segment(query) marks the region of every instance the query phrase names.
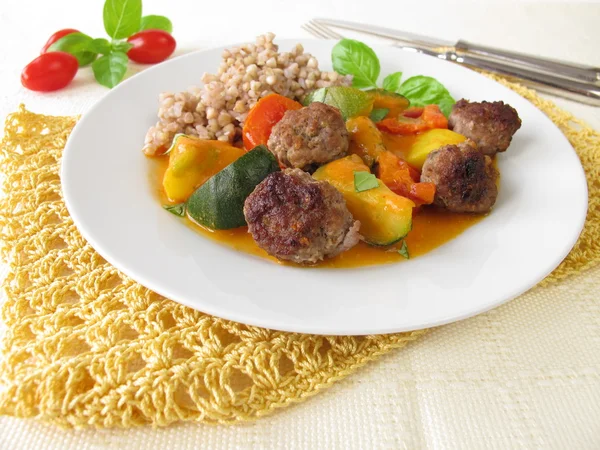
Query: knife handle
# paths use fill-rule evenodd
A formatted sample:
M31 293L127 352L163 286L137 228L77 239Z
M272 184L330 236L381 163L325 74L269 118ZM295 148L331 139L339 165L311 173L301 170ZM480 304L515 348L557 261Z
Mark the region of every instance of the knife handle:
M528 69L522 66L520 67L509 65L499 60L492 60L480 56L476 54L470 54L454 52L446 52L445 59L469 66L502 74L509 77L518 78L518 82L537 89L538 90L558 96L593 105L600 106L600 86L594 83L586 82L562 77L555 74L548 69L542 72L539 68L537 71Z
M594 83L599 83L600 79L600 68L557 60L545 58L541 58L530 55L474 44L460 39L455 45L458 54L464 54L476 55L491 59L498 59L510 64L517 66L521 66L525 65L535 69L543 69L558 76Z

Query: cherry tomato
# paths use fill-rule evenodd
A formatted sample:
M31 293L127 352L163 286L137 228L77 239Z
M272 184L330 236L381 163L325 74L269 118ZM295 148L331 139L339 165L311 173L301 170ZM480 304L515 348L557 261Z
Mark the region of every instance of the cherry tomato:
M56 32L52 35L50 37L44 46L41 51L41 55L47 52L49 47L54 43L63 37L69 34L75 33L79 33L79 31L75 29L74 29L66 28L68 29L63 29Z
M128 38L127 41L134 46L127 53L130 59L138 63L151 64L162 62L170 56L174 51L176 47L176 41L168 32L160 30L145 30L137 33Z
M78 63L76 57L64 52L49 52L41 55L28 64L23 70L21 76L21 84L28 89L35 91L46 92L57 90L66 86L72 81L76 74L78 69Z

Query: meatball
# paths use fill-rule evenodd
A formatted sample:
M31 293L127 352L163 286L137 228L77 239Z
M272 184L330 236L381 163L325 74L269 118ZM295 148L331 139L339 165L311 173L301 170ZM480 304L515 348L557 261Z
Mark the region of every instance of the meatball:
M467 142L456 145L447 145L429 154L424 164L421 176L421 181L434 183L436 185L435 204L454 212L461 212L482 213L490 210L496 201L498 192L496 183L498 174L493 165L490 157L481 153Z
M491 156L499 152L503 152L509 147L512 137L521 125L521 121L516 110L509 105L501 101L497 102L472 102L462 99L455 104L449 117L449 128L456 132L465 136L475 142L482 153Z
M309 174L298 169L288 169L282 172L274 172L262 181L244 202L244 214L251 234L258 245L272 255L280 259L300 263L314 263L325 258L334 256L356 245L360 237L358 233L360 222L354 220L346 205L344 198L332 185L325 181L316 181Z
M268 147L278 159L281 165L290 168L298 168L310 172L316 170L319 166L347 155L349 143L348 134L344 121L338 109L322 103L316 102L306 107L296 110L287 111L283 117L273 128L268 143Z

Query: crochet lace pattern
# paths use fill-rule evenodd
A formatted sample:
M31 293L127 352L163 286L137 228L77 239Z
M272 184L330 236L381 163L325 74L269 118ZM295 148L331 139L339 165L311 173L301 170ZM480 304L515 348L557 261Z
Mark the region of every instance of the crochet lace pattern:
M2 319L8 328L2 342L0 368L0 413L20 417L33 417L66 427L128 427L145 424L164 426L181 420L211 423L229 423L250 420L309 397L372 360L421 336L426 331L374 336L320 336L281 332L239 324L207 315L178 304L153 293L110 266L79 234L61 198L59 170L63 147L77 118L36 115L22 107L8 117L0 157L5 178L3 185L5 195L0 202L0 223L1 255L11 268L3 286L8 297L2 308ZM581 238L567 258L543 283L549 283L586 269L600 261L600 134L532 91L508 81L496 78L535 104L557 124L576 149L587 173L590 199L588 217Z

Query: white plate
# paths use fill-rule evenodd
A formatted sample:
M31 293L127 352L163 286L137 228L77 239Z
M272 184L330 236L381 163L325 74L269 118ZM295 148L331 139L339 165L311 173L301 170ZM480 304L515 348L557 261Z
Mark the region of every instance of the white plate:
M243 323L289 331L326 334L359 334L386 333L418 329L452 322L486 311L524 292L549 274L570 251L581 231L587 210L587 188L584 173L576 154L564 136L544 114L514 92L478 74L445 61L378 45L375 50L381 61L382 75L402 70L406 77L419 74L434 76L442 82L457 99L464 97L473 100L503 100L517 109L523 123L508 151L497 158L502 177L499 197L492 214L455 239L424 256L398 264L352 269L306 269L282 266L234 250L203 238L161 207L149 183L150 164L140 151L146 131L156 120L158 94L163 91L179 91L198 83L203 71L216 72L222 48L188 54L145 71L112 90L88 112L76 126L65 148L61 176L66 205L81 233L106 260L139 283L171 299L204 312ZM316 55L323 69L330 69L331 41L301 40L306 50ZM298 40L279 41L282 51L291 48Z

